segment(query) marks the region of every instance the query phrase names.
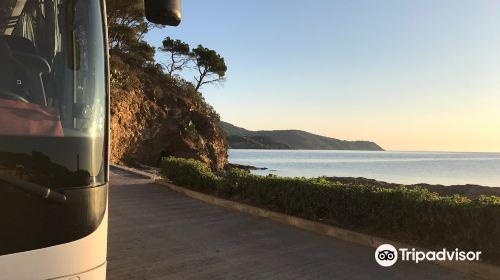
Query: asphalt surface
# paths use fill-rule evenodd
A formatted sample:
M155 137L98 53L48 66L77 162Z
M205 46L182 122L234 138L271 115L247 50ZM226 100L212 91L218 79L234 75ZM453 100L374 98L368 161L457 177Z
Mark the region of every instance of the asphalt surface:
M136 175L113 169L111 175L109 210L108 273L108 279L300 279L454 279L475 279L470 276L427 263L412 264L400 262L389 268L380 267L374 260L374 249L302 230L268 220L244 214L198 201L184 196Z

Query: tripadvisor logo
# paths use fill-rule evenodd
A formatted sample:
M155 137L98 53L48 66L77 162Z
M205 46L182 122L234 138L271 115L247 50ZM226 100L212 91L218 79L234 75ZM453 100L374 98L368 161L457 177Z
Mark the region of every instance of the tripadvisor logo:
M395 247L389 244L383 244L378 247L375 252L375 259L379 265L386 267L389 267L395 264L398 258L398 253Z
M380 266L389 267L395 264L398 260L398 255L401 262L402 261L409 261L417 263L417 264L422 261L480 261L481 251L460 251L458 248L454 250L450 251L443 249L439 251L420 251L413 248L411 250L406 248L400 248L398 250L390 244L383 244L378 247L375 252L375 259Z

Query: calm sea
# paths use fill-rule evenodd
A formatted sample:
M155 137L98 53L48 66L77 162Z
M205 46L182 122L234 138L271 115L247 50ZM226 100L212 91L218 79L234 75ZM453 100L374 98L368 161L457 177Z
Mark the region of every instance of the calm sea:
M300 176L309 177L328 176L351 177L364 177L393 183L410 184L424 183L449 185L456 184L477 184L487 186L500 187L500 153L466 153L444 152L384 152L350 151L322 151L300 150L239 150L231 149L229 153L229 162L234 163L269 168L266 170L253 172L261 175L274 174L284 176Z

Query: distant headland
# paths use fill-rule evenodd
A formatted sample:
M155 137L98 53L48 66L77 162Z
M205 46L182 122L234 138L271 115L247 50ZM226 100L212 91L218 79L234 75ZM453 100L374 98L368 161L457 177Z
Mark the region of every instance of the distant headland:
M229 148L238 149L293 149L316 150L353 150L376 151L385 151L378 144L368 141L348 141L322 136L299 130L267 130L251 131L231 124L226 122L221 122L227 137Z

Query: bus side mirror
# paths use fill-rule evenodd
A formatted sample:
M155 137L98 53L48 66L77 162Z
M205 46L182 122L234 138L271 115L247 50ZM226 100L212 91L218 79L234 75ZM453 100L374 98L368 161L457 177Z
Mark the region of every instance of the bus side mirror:
M163 25L176 26L180 24L181 20L182 13L181 8L181 0L144 0L145 13L147 20L153 23Z

